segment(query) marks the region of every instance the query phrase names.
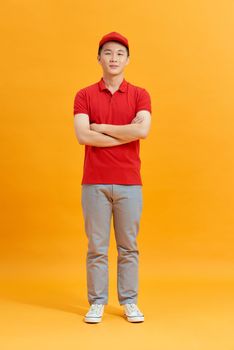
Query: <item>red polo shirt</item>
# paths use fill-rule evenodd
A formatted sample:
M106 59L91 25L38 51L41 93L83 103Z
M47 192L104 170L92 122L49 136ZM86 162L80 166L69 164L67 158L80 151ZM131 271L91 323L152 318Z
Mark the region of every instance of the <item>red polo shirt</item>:
M74 101L74 115L78 113L84 113L89 115L90 123L96 123L120 125L130 124L138 111L143 110L147 110L151 112L151 101L149 93L143 88L134 85L128 82L124 78L119 88L113 95L110 90L108 90L102 77L99 82L93 84L79 90L76 94ZM85 145L85 154L83 168L83 176L81 184L114 184L143 185L140 172L141 162L139 153L140 147L140 139L122 145L107 147L101 147Z

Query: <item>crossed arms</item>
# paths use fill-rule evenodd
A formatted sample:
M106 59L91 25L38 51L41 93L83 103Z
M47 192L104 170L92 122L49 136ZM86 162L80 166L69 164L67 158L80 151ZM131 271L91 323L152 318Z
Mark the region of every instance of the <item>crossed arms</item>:
M138 111L135 117L130 124L123 125L101 124L97 124L95 123L89 124L89 117L87 114L79 113L74 116L74 121L75 133L78 140L79 144L84 145L88 145L100 147L106 147L115 146L127 143L134 141L138 139L145 139L149 133L151 122L151 115L149 111L145 110L140 110L142 111Z

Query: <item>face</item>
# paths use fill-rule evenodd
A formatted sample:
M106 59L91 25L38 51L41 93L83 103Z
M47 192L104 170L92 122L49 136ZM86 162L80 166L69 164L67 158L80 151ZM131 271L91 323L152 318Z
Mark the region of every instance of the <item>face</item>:
M108 75L118 75L122 73L123 73L125 66L128 65L129 61L129 57L127 55L127 50L125 46L117 42L109 41L111 42L106 42L102 47L100 56L98 56L98 61L101 65L104 73Z

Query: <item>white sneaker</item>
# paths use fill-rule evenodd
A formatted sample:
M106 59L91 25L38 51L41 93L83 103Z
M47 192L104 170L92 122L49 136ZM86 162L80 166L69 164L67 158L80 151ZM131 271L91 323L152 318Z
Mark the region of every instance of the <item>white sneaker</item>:
M126 319L130 322L143 322L144 320L144 316L142 312L141 312L136 304L132 303L126 303L128 304L124 304L124 316L128 318Z
M97 323L102 321L102 318L104 310L104 304L91 304L89 311L86 313L85 318L84 317L85 322L92 323Z

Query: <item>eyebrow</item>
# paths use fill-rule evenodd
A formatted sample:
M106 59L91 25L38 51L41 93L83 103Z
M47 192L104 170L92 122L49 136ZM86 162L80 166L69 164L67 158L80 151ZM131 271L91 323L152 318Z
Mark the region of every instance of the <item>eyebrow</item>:
M102 51L111 51L111 49L105 49ZM124 52L124 50L123 49L119 49L116 51L120 51Z

